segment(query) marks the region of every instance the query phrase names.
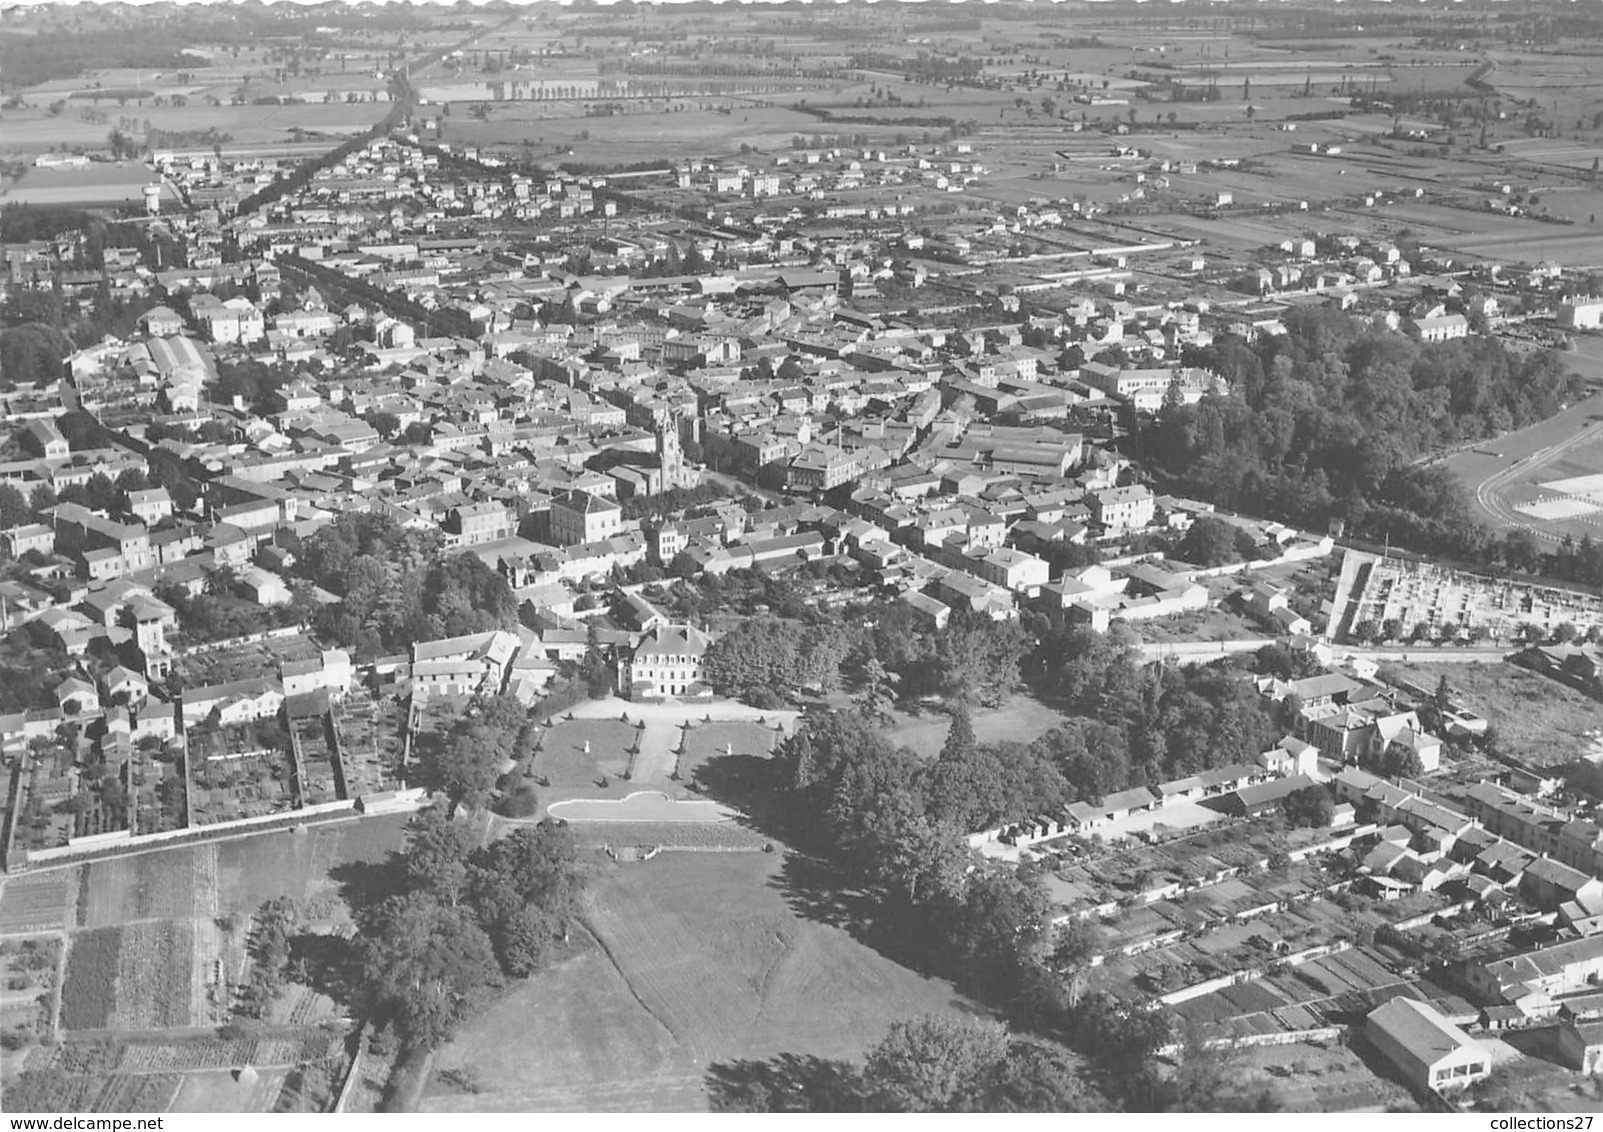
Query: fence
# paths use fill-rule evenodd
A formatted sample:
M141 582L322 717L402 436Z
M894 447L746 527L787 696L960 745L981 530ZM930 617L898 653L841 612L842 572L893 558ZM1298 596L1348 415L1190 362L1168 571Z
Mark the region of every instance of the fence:
M127 829L71 839L67 845L27 852L26 859L16 862L19 868L51 864L79 857L115 851L128 851L240 832L269 831L275 827L288 827L327 819L355 811L356 801L337 801L291 811L223 821L201 826L136 835Z
M1209 1039L1201 1043L1203 1048L1209 1050L1285 1045L1306 1042L1335 1040L1341 1037L1343 1030L1339 1027L1319 1027L1302 1030L1286 1031ZM1172 1043L1156 1050L1160 1056L1173 1057L1181 1052L1180 1043Z
M1294 543L1280 555L1271 559L1257 559L1192 570L1190 574L1193 580L1208 577L1218 577L1310 560L1327 556L1335 550L1333 540L1326 536L1315 540Z
M333 1109L334 1114L344 1112L352 1094L361 1079L361 1066L365 1043L361 1036L361 1031L359 1027L355 1042L356 1048L346 1075Z
M198 655L290 636L303 635L304 629L299 626L288 626L275 629L262 631L224 640L198 643L174 651L174 656L179 658Z

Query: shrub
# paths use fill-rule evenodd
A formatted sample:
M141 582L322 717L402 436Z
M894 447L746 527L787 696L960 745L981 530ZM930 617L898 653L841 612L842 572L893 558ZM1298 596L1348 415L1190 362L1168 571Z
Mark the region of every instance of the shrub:
M525 782L503 796L497 803L496 811L503 816L511 818L528 818L538 812L539 805L536 791Z

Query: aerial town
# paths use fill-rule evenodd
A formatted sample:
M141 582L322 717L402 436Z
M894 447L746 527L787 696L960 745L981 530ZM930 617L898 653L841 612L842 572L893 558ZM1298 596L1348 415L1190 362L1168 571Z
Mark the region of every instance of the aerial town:
M0 1108L33 1113L698 1111L1589 1112L1603 1103L1603 93L1590 89L1603 17L1558 4L1274 5L1275 11L1070 2L1054 5L37 5L8 8L0 46Z

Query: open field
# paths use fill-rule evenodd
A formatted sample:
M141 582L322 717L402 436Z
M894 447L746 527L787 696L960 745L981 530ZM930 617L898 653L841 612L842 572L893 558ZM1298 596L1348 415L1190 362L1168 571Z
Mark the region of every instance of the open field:
M1063 716L1032 697L1020 694L1012 697L1000 708L975 710L971 716L976 739L981 743L1018 742L1028 743L1061 723ZM924 758L936 758L944 744L951 718L942 711L930 711L914 716L898 711L893 713L894 720L886 729L897 744L908 747Z
M1540 766L1559 766L1580 757L1593 744L1582 732L1603 727L1603 706L1572 688L1516 665L1440 665L1409 663L1388 666L1423 687L1433 688L1444 675L1454 692L1469 708L1486 717L1499 736L1501 748L1509 754Z
M241 1112L270 1112L282 1089L287 1071L280 1069L257 1071L254 1078L240 1079L233 1070L212 1071L186 1074L169 1110L175 1112L212 1113Z
M598 943L516 987L438 1054L422 1107L428 1111L599 1110L682 1110L703 1108L702 1076L711 1063L735 1058L763 1058L785 1052L824 1057L858 1058L896 1019L963 1008L948 986L913 974L859 944L841 928L800 919L784 898L781 854L676 854L639 864L622 866L591 890L585 920ZM484 1091L467 1095L438 1080L441 1070L474 1068Z
M752 107L740 105L745 99L736 99L737 108L726 114L711 110L620 114L601 119L584 116L579 104L570 104L570 116L545 116L560 108L546 103L496 103L484 122L454 113L447 121L441 140L468 145L515 147L531 146L536 155L579 162L629 163L654 160L672 161L705 154L738 151L743 144L764 150L786 149L794 136L830 130L815 117L779 107Z
M268 899L282 895L295 899L304 911L324 908L337 913L337 881L329 875L341 866L357 862L382 860L388 852L401 848L409 814L397 814L355 821L304 827L304 832L280 832L217 843L217 906L220 913L250 914Z

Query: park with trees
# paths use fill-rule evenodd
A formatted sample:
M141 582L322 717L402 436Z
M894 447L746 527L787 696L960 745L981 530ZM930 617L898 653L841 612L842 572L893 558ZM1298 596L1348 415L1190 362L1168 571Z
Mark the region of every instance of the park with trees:
M1474 567L1540 572L1567 580L1603 585L1603 552L1590 542L1543 554L1523 531L1498 536L1473 515L1464 488L1445 466L1422 459L1456 444L1490 437L1549 418L1584 393L1585 384L1555 351L1515 352L1494 338L1480 335L1430 345L1325 307L1298 307L1286 313L1284 335L1265 335L1253 344L1231 335L1187 352L1186 360L1224 376L1230 390L1189 405L1170 399L1135 437L1139 452L1166 487L1227 508L1320 530L1339 519L1350 534L1455 558Z

